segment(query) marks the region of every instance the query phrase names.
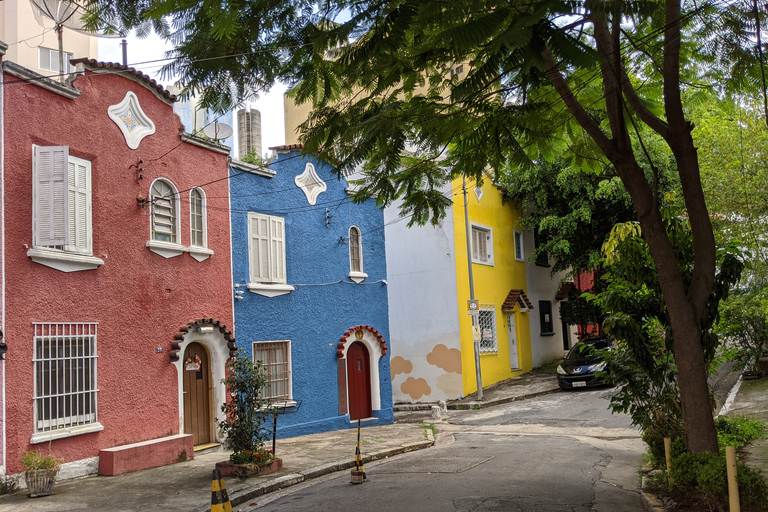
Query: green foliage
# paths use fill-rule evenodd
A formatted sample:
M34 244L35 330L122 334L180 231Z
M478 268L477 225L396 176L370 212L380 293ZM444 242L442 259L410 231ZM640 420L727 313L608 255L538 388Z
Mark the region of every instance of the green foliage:
M727 498L728 490L726 461L724 455L707 452L703 453L694 453L686 452L673 458L669 472L669 476L673 478L675 487L689 491L694 491L706 497L707 502L721 507L728 503ZM737 462L737 482L739 489L739 500L745 510L768 510L768 486L758 471L747 466L741 462Z
M732 446L738 449L743 447L757 439L761 439L766 437L766 424L757 420L751 420L742 416L731 418L720 416L715 421L718 437L718 443L723 454L726 446Z
M260 166L265 166L266 163L263 157L257 154L255 148L240 160L249 164Z
M765 293L761 290L749 290L733 294L721 307L722 313L718 327L720 334L728 339L732 349L728 355L729 360L737 362L742 368L747 367L753 371L759 371L759 359L768 349L768 310L766 306L768 302L763 297Z
M263 452L263 443L268 437L268 432L262 427L263 421L270 416L267 401L261 398L263 389L267 381L266 372L259 362L254 364L246 356L239 355L227 363L226 370L226 377L222 381L228 392L228 400L220 407L225 419L217 421L219 426L226 437L226 446L236 454L245 450L257 453Z
M242 450L233 452L230 456L230 461L236 464L259 465L259 466L268 464L276 458L270 451L263 450L257 450L242 449Z
M54 457L50 454L45 454L38 451L26 451L20 462L23 472L34 470L47 470L58 471L64 459Z

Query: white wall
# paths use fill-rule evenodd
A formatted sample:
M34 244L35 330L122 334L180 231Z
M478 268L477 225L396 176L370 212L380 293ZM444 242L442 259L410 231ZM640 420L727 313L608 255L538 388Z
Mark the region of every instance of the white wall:
M430 402L461 397L463 392L460 364L461 359L459 330L453 220L450 210L441 225L407 228L408 218L394 223L399 217L399 202L385 209L387 272L391 344L391 360L394 402ZM396 373L408 368L408 362L413 368L408 372Z

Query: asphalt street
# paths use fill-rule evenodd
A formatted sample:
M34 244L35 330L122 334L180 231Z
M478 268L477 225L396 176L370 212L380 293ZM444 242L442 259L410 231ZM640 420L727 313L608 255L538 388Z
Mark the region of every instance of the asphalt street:
M613 390L599 389L555 394L478 411L451 411L448 421L439 422L439 435L436 447L365 466L369 481L361 485L351 485L349 472L340 473L290 488L238 507L242 511L251 510L276 511L305 510L328 511L355 509L370 511L494 511L529 512L568 511L579 512L596 511L613 512L618 510L630 512L643 510L638 486L637 467L644 449L637 430L630 426L627 416L611 414L606 408Z

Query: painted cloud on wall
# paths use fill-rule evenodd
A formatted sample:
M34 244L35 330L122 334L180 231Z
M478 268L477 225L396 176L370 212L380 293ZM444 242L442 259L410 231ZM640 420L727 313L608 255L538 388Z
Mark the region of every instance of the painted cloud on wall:
M409 374L413 369L413 364L411 361L407 360L400 356L396 356L390 360L391 376L393 380L400 373Z
M403 393L409 395L412 399L417 400L426 395L430 395L432 390L425 380L421 378L415 379L413 377L409 377L401 386L400 388Z
M444 370L449 373L462 374L461 358L461 354L460 350L455 348L449 349L446 345L438 344L433 349L427 356L427 362Z

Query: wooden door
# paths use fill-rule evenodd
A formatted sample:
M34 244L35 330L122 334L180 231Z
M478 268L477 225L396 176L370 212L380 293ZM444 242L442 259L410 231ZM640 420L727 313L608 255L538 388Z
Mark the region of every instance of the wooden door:
M370 363L368 348L362 343L356 340L349 348L347 354L347 373L349 385L349 405L350 419L353 420L372 417L372 413Z
M212 431L210 370L208 354L206 350L201 344L194 342L189 344L185 351L183 368L184 372L183 380L184 404L184 433L194 435L193 442L195 446L212 443ZM200 361L199 370L195 371L187 371L189 361L194 362L198 357Z

